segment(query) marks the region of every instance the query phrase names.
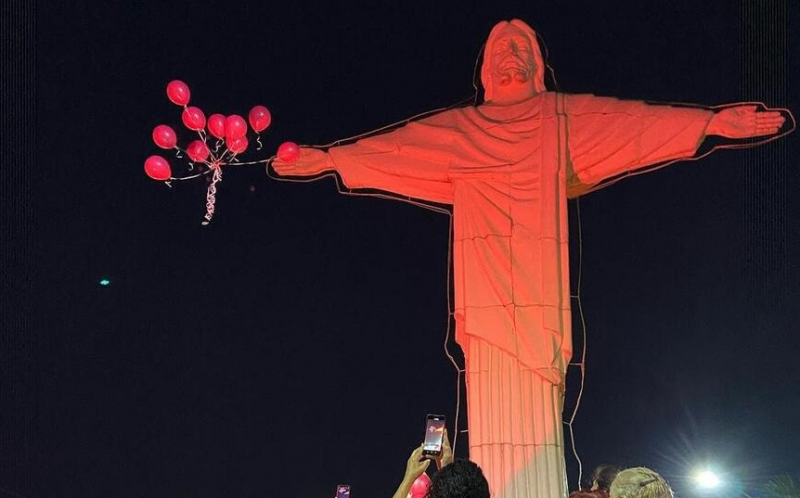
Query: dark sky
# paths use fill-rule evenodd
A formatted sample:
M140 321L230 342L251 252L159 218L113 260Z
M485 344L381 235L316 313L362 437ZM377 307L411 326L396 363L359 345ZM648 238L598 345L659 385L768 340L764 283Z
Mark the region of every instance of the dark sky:
M798 7L787 0L754 1L584 2L387 3L364 6L341 2L152 2L67 0L39 5L36 29L37 179L30 192L38 218L32 349L28 365L33 385L30 409L36 425L30 461L31 484L4 470L0 485L35 497L331 497L337 483L351 483L354 498L389 497L401 478L407 453L421 440L424 414L437 411L455 419L456 376L442 349L447 325L448 217L397 202L339 195L331 179L305 185L274 182L258 166L228 171L220 187L215 222L203 228L205 185L201 180L167 187L144 176L142 160L158 151L149 138L153 126L164 122L180 130L180 112L164 96L165 83L177 77L191 85L193 103L208 112L245 114L255 103L270 107L274 119L261 152L251 151L245 159L267 158L281 142L327 143L472 96L472 70L479 50L494 22L518 16L543 34L562 91L709 105L751 99L798 110ZM798 310L800 306L798 134L776 143L743 151L720 151L705 159L627 180L581 199L583 302L588 336L587 383L575 426L577 448L587 468L603 462L655 467L680 488L695 465L709 461L738 476L750 492L772 474L795 472L800 438ZM577 217L572 203L573 275L579 271ZM568 411L575 405L579 375L569 374ZM568 454L571 488L576 479L574 459ZM192 135L181 128L178 140L185 145ZM15 460L6 447L3 461Z

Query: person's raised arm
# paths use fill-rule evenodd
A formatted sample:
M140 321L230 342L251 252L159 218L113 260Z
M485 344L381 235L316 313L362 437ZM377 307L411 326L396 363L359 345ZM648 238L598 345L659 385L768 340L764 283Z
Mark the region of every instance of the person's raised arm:
M430 464L431 460L422 458L423 446L422 444L413 451L406 464L406 470L403 479L397 489L392 498L406 498L415 480L424 473Z

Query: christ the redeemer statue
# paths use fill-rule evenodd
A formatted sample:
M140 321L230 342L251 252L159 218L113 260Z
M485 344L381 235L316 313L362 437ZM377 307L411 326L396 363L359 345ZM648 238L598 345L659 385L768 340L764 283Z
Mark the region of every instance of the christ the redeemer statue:
M577 197L599 182L650 165L694 156L706 135L741 138L776 134L785 120L778 112L759 112L753 107L730 107L718 112L583 95L547 92L544 83L545 68L534 30L519 19L495 25L486 44L481 75L486 101L480 106L451 109L408 124L394 131L326 150L303 148L297 163L273 162L274 169L283 176L311 176L336 170L349 189L377 189L422 200L453 205L456 339L465 352L470 457L483 468L495 498L559 498L567 495L562 417L565 374L572 354L568 251L567 199Z

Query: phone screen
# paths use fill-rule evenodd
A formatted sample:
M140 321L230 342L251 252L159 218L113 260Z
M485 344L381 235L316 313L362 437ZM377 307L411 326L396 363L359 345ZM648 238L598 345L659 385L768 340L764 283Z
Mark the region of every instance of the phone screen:
M337 488L336 498L350 498L350 485L343 484L339 484Z
M443 434L445 426L445 417L442 415L428 415L426 422L426 432L423 447L423 453L428 454L438 455L441 453L443 438Z

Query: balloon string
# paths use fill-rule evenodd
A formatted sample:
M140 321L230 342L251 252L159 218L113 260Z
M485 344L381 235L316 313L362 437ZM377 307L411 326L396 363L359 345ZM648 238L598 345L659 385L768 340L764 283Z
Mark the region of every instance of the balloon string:
M218 152L223 143L223 141L222 139L218 139L215 144L215 146L213 152L216 153Z
M207 193L206 213L204 217L205 219L201 224L204 226L208 225L212 219L215 211L216 193L216 186L222 179L222 168L217 164L212 165L214 172L211 183L208 188Z
M181 154L181 150L180 148L176 146L175 149L176 150L175 157L181 159L184 157Z
M258 144L258 146L256 150L258 151L262 150L263 146L263 145L260 139L260 134L258 133L256 133L256 141Z

